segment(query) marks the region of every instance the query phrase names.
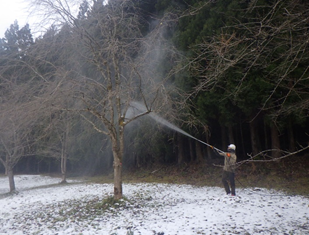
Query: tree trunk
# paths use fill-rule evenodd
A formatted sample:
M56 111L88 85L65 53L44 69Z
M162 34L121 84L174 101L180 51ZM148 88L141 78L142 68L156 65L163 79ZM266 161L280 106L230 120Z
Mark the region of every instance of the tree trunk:
M271 127L271 137L272 149L273 149L272 153L272 157L275 158L279 158L281 156L280 149L280 144L279 133L277 128L275 124L272 124Z
M119 158L116 155L114 163L114 199L118 200L122 198L122 163L121 163Z
M67 120L64 121L65 129L63 132L60 136L61 144L61 174L62 178L61 180L61 184L63 184L67 183L67 166L68 156L67 151L69 143L70 124L71 123ZM65 117L68 117L66 114Z
M5 175L7 175L9 180L9 184L10 192L14 192L16 190L15 185L13 170L13 167L11 163L10 156L8 155L5 156L5 162L2 158L1 161L4 166L5 170Z
M235 141L234 136L233 129L231 125L229 125L228 128L228 134L229 140L229 144L236 144Z
M8 175L8 171L9 159L7 155L6 156L5 161L3 161L3 164L5 168L5 175L9 176Z
M289 119L288 128L287 126L288 130L289 146L289 150L290 152L294 152L296 149L296 147L294 135L292 123L291 119Z
M67 155L64 150L62 150L61 159L61 170L62 178L61 183L67 183L66 179L67 163Z
M178 133L177 136L178 153L178 165L182 164L184 161L184 150L183 137L182 135Z
M141 167L140 158L138 154L134 153L134 158L135 162L134 160L135 164L134 164L136 168L140 168Z
M259 150L259 136L258 129L256 127L256 122L257 121L253 120L249 123L250 129L250 135L252 150L252 154L253 156L257 154L258 154ZM252 173L255 173L256 169L256 166L254 162L251 163L252 169Z
M257 154L258 154L259 150L258 146L259 146L258 142L259 144L258 136L259 136L255 123L255 121L254 120L249 123L250 127L250 134L252 150L252 154L253 156Z
M196 154L197 158L197 162L203 162L203 156L202 145L197 141L195 141Z
M263 125L264 127L264 138L263 145L262 145L264 149L268 149L269 147L269 143L268 136L269 138L268 129L268 125L266 125L265 121L263 124L265 125Z
M224 152L227 148L226 135L226 131L225 126L221 125L221 133L222 147L222 148Z
M66 179L67 177L67 149L68 145L69 131L69 123L67 122L65 123L66 127L65 132L63 136L62 142L61 157L61 169L62 179L61 183L67 183Z
M7 168L9 183L10 190L11 194L13 192L15 192L16 188L15 189L15 184L13 170L11 166L7 166L8 170Z
M205 126L204 129L205 129L206 137L206 143L209 143L211 134L209 129L208 126ZM208 159L212 159L211 155L212 153L211 149L207 147L207 157ZM201 149L201 153L202 155L202 151Z
M124 149L124 143L123 126L119 126L119 131L118 135L111 135L112 139L112 148L114 159L114 166L113 164L114 170L114 199L117 200L121 199L123 197L122 184L122 160Z
M193 139L189 139L190 151L190 161L193 162L194 162L195 158L194 147L194 140Z

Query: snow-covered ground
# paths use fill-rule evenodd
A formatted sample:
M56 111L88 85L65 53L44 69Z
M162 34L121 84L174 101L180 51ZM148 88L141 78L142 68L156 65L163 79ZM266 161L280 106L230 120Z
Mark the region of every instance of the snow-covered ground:
M147 235L166 235L211 234L309 234L309 198L298 196L289 196L277 191L271 191L264 189L237 189L238 197L225 196L223 188L217 187L196 187L187 185L144 183L130 184L123 184L123 190L125 199L115 204L104 204L103 199L111 198L113 194L113 184L76 183L72 179L68 185L57 185L61 179L44 176L28 175L15 176L16 187L19 193L12 195L8 195L8 179L0 176L0 234L71 234L81 234L86 235L95 234L134 235L138 234Z

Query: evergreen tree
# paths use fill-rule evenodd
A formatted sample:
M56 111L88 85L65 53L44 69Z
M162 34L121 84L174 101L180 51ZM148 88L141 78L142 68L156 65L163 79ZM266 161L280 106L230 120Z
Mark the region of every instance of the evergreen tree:
M23 28L19 29L19 26L17 21L15 21L10 27L10 28L6 30L4 39L2 37L0 44L2 53L7 56L9 55L21 58L25 56L27 49L34 43L30 28L29 29L29 24L26 24Z
M197 20L198 23L194 23L195 16L190 20L185 21L186 25L196 25L199 30L193 31L180 30L180 35L185 36L178 39L183 48L196 47L196 63L192 70L198 78L195 88L197 104L197 112L202 113L203 118L209 119L213 115L213 111L209 113L202 110L217 110L217 118L222 125L228 125L228 121L235 124L238 120L233 117L241 117L250 124L252 152L257 153L265 148L280 149L278 130L285 128L280 123L280 119L284 114L289 115L294 110L301 111L307 109L305 105L294 105L307 99L307 94L295 87L307 87L305 80L307 76L306 61L308 50L303 37L306 33L306 21L308 13L306 9L306 3L301 1L291 2L281 0L277 1L256 1L254 5L250 2L240 4L236 1L230 1L224 6L225 1L216 1L203 11L205 16L204 24L198 25L203 20ZM261 146L261 134L258 126L268 122L271 133L271 140L272 146ZM195 35L192 40L189 36ZM302 16L298 19L295 15ZM193 81L197 79L194 75Z

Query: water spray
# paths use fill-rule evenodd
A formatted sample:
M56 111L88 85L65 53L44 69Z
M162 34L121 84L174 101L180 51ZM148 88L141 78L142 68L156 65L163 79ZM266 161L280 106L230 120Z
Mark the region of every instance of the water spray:
M149 116L156 121L161 124L182 134L191 138L213 149L219 152L224 153L223 151L209 144L198 139L184 131L175 125L166 120L159 116L155 113L153 112L151 112L147 115ZM137 102L131 102L131 104L132 106L140 111L145 112L147 111L146 107L144 105Z

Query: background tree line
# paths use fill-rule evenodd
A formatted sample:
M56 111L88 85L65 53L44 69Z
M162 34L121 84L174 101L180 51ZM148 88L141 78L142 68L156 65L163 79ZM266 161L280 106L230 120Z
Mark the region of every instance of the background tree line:
M308 142L308 45L309 9L307 1L265 0L242 1L236 0L196 1L168 0L146 1L111 1L105 6L101 0L81 3L77 17L59 0L55 1L33 1L32 6L45 12L46 17L58 15L57 21L40 37L33 39L28 25L20 29L16 21L7 31L0 43L0 76L1 108L0 123L2 171L11 174L15 172L32 173L61 172L65 181L67 169L72 173L79 174L108 172L112 168L120 174L117 183L121 184L121 167L132 169L160 164L176 164L210 161L215 157L207 146L163 126L148 117L148 113L155 112L197 138L224 150L229 143L236 143L239 160L245 160L253 156L264 159L275 159L307 148ZM144 106L143 111L131 104L137 100Z

